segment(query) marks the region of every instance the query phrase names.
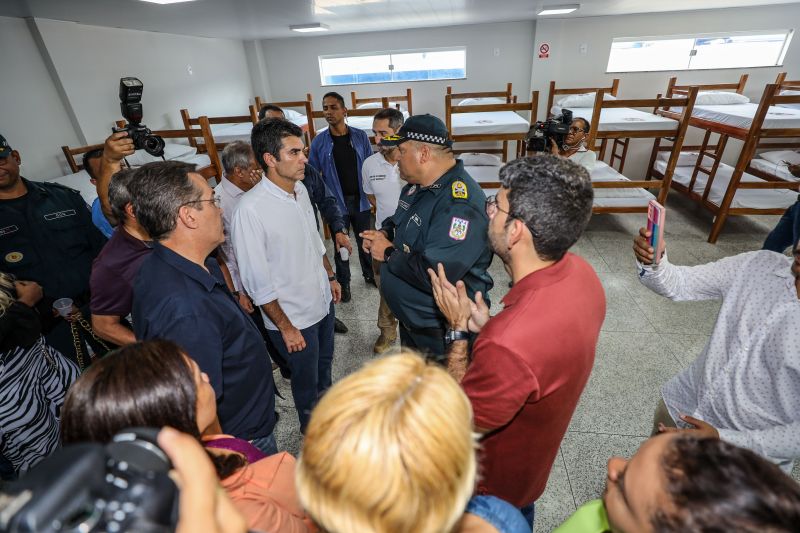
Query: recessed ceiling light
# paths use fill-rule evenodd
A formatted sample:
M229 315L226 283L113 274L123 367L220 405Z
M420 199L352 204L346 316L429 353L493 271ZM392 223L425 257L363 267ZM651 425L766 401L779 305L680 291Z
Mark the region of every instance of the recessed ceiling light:
M330 27L325 24L319 23L312 23L312 24L290 25L290 30L303 33L308 32L317 32L328 31Z
M580 5L578 4L569 4L567 5L547 6L543 6L541 10L536 14L541 15L555 15L571 13L579 9Z
M181 3L185 2L196 1L194 0L140 0L140 1L158 4L164 5L169 4Z

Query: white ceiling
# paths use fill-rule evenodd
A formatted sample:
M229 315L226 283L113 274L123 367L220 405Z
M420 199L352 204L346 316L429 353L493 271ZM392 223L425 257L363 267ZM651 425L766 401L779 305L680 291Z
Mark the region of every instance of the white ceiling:
M170 5L159 5L133 0L0 0L0 16L33 17L72 21L86 24L201 36L249 40L303 36L288 29L288 25L320 22L330 26L329 34L353 33L371 31L536 19L536 13L542 6L580 2L581 8L575 13L562 17L577 17L707 9L797 3L789 0L671 0L667 2L652 0L202 0Z

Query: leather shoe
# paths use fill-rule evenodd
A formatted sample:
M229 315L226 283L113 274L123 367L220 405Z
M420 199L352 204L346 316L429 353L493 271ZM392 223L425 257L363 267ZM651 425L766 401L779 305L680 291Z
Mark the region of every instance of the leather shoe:
M341 302L346 303L351 301L351 294L350 285L348 284L342 284L341 287Z
M337 318L335 318L334 325L334 329L335 333L339 333L343 334L348 332L348 329L346 325L341 321Z

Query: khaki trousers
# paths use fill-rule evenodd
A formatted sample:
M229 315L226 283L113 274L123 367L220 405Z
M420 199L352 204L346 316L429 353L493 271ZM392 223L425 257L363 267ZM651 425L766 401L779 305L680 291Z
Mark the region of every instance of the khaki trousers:
M380 293L380 298L377 325L382 335L389 340L393 340L397 338L397 328L398 322L392 313L385 300L380 289L381 284L380 279L380 271L381 263L373 259L372 263L376 284Z

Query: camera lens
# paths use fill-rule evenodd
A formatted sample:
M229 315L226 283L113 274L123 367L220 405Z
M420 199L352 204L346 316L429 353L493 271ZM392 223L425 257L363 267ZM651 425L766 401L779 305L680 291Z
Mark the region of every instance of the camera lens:
M156 157L160 157L164 155L165 142L160 136L154 135L148 135L144 137L144 149L151 155Z

